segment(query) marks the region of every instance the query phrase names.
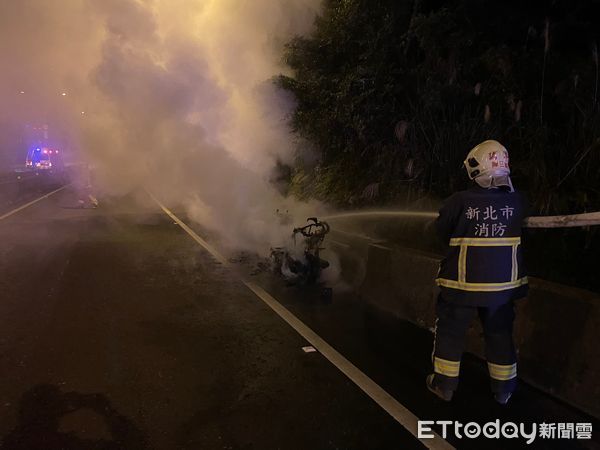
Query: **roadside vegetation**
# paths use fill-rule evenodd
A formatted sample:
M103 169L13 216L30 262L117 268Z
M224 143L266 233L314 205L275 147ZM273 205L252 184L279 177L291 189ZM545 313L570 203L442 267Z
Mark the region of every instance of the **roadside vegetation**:
M295 132L307 143L295 166L283 172L290 193L302 198L317 198L341 207L391 206L430 209L452 193L469 185L461 163L469 150L485 139L499 139L510 151L514 185L527 192L536 215L566 214L600 210L600 88L599 84L600 2L591 0L520 1L464 0L445 1L419 0L327 0L311 36L296 38L287 44L285 59L295 72L293 77L278 77L277 84L294 94L298 105L290 121ZM600 227L532 231L526 234L530 274L600 292L600 283L595 268L600 246Z
M327 0L311 36L297 38L287 44L285 58L296 74L292 77L278 77L278 84L296 95L297 107L291 121L294 130L318 156L317 162L306 163L301 155L289 174L290 191L300 197L315 197L343 206L427 204L467 185L461 164L469 148L486 139L497 139L510 150L515 185L528 192L536 211L544 215L600 210L599 26L600 8L598 2L558 0L551 2L477 1Z

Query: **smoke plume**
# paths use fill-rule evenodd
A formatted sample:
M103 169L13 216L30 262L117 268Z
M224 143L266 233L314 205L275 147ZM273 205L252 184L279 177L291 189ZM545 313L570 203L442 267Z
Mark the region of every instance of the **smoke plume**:
M317 0L22 0L0 3L0 54L4 65L0 78L2 97L6 100L0 108L0 122L46 123L74 159L81 158L97 166L99 195L120 195L146 188L170 205L183 205L193 220L218 233L229 247L256 250L275 243L290 230L280 228L273 212L289 209L301 221L317 206L300 205L282 197L268 181L277 162L291 163L298 144L291 136L286 121L294 105L292 99L273 85L271 78L288 70L281 62L283 46L291 37L309 32L321 3Z

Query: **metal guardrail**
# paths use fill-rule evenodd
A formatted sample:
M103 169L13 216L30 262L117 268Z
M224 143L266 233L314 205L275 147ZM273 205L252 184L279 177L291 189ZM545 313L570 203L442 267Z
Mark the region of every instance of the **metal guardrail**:
M591 213L587 213L571 215L553 216L534 216L526 218L524 223L524 227L529 228L555 228L580 227L600 225L600 212L593 212Z

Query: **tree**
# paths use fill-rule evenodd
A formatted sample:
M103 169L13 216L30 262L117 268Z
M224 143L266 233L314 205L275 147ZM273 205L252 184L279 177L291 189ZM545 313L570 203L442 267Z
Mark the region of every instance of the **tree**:
M298 191L305 185L317 186L309 193L340 203L375 200L386 202L430 196L443 197L465 184L461 164L466 152L480 141L492 138L500 140L510 149L516 184L529 190L538 210L545 212L567 212L600 207L600 182L596 175L600 168L600 121L598 103L598 41L600 8L595 0L538 2L456 0L452 1L328 0L311 36L294 38L288 45L285 58L296 74L292 77L279 77L278 83L295 94L298 104L292 122L295 131L313 143L321 156L317 170L298 169Z

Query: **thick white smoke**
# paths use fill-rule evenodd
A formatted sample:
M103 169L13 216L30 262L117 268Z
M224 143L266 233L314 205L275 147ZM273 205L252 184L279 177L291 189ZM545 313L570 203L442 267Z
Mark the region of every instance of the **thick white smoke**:
M296 146L285 123L294 101L270 82L271 78L288 70L280 63L284 43L293 36L310 31L321 0L23 0L0 4L0 56L10 67L0 78L12 109L19 105L21 117L32 116L37 102L44 120L63 130L71 148L98 167L100 188L104 194L123 194L146 187L170 205L184 205L192 218L213 230L219 231L225 243L233 248L264 250L289 231L278 226L274 213L276 208L291 211L301 221L316 207L289 203L267 182L277 161L291 162ZM4 106L2 116L11 114Z

